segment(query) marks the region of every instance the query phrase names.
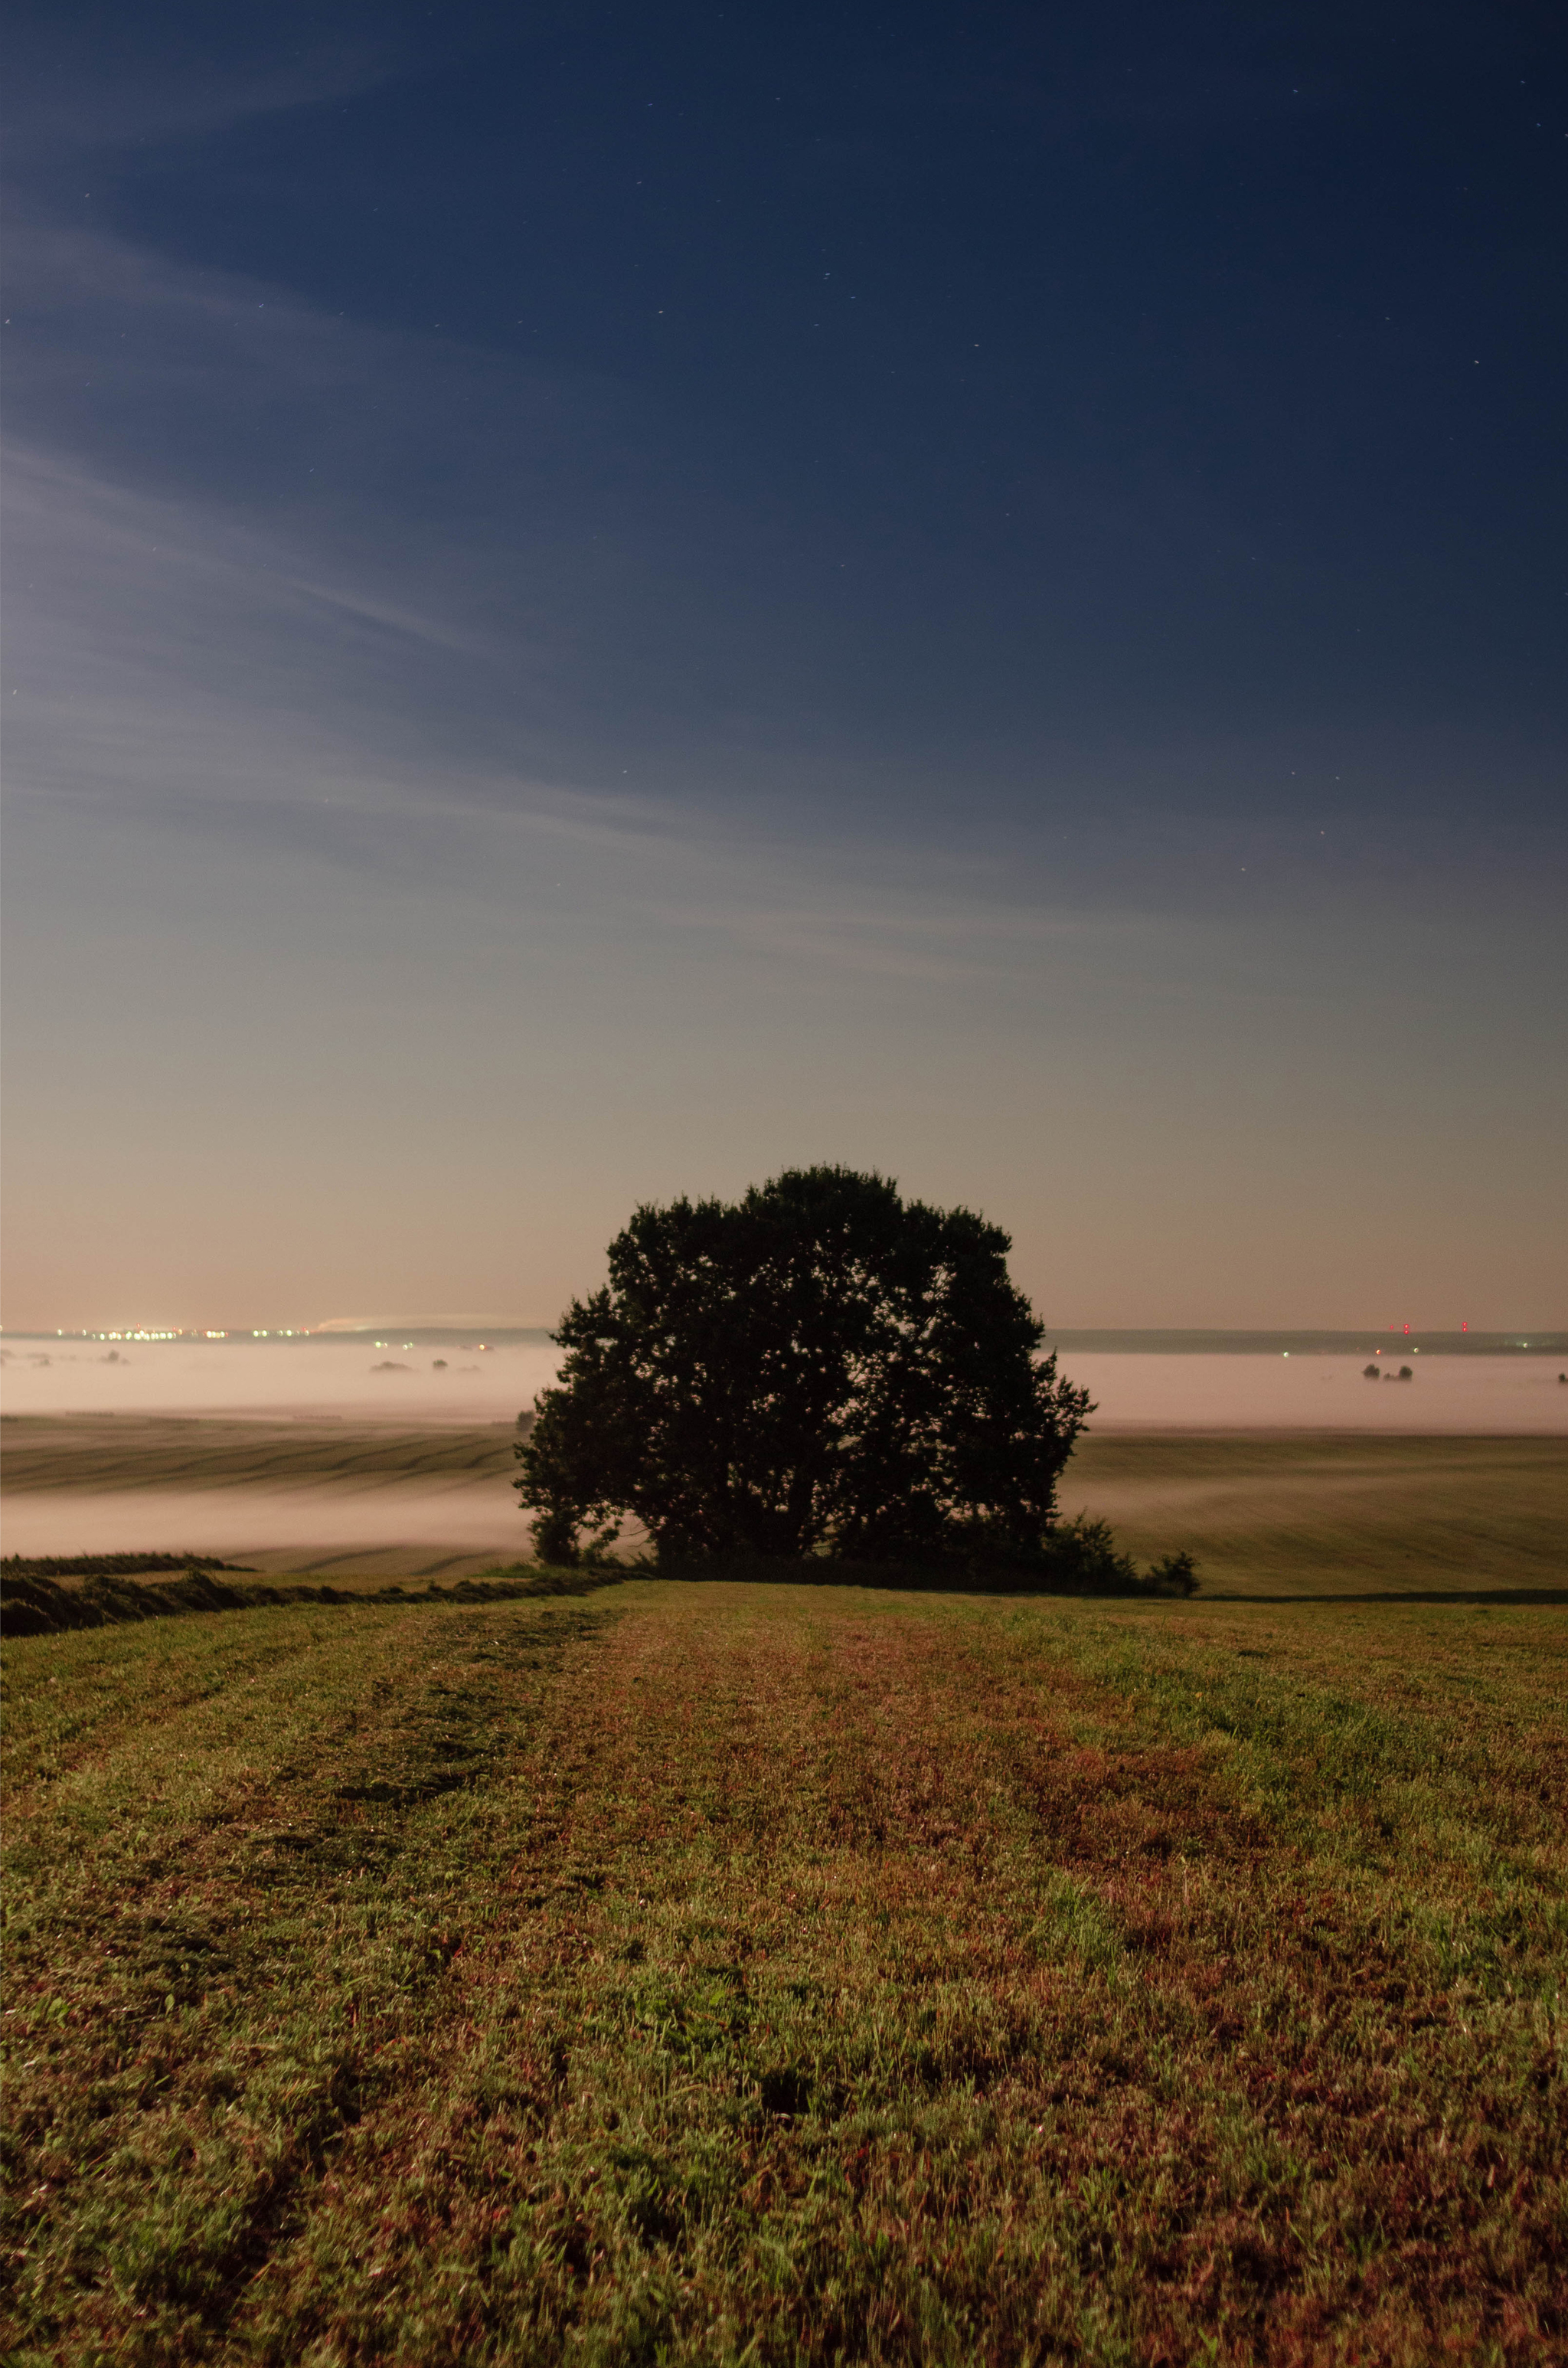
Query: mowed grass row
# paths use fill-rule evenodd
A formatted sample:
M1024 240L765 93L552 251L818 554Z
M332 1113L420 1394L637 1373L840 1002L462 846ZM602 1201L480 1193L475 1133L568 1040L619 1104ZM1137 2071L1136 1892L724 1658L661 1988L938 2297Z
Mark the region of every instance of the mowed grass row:
M1568 2359L1568 2139L1561 1982L1568 1941L1568 1627L1559 1613L1467 1607L1124 1607L635 1581L579 1604L247 1611L10 1645L6 2357L29 2362L1520 2362Z

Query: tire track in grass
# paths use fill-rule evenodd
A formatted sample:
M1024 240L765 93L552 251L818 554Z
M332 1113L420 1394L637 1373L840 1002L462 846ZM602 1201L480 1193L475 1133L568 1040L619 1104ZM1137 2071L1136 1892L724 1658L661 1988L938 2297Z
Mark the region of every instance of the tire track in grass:
M174 1668L174 1718L131 1725L120 1701L79 1740L66 1774L91 1789L86 1815L66 1786L34 1786L7 1957L9 2213L4 2249L14 2328L53 2356L169 2361L225 2356L245 2293L308 2224L344 2135L414 2072L432 2000L462 1934L463 1874L494 1839L466 1796L483 1792L568 1645L598 1631L608 1611L357 1614L350 1624L293 1614L244 1614L169 1653L120 1631L120 1664L143 1678ZM11 1650L44 1697L86 1640L73 1636Z

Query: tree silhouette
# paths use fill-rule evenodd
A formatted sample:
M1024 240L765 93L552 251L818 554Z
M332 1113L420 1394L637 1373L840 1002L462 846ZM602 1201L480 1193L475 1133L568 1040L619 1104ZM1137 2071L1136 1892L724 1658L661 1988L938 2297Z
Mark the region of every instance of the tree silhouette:
M523 1501L535 1509L535 1550L548 1562L604 1551L631 1515L643 1522L661 1559L824 1554L867 1562L1038 1558L1055 1522L1057 1482L1092 1402L1038 1354L1044 1328L1006 1273L1007 1235L975 1213L903 1201L892 1181L835 1167L788 1171L731 1206L713 1201L641 1208L610 1247L608 1287L570 1306L553 1339L566 1351L558 1385L541 1394L532 1431L517 1444Z

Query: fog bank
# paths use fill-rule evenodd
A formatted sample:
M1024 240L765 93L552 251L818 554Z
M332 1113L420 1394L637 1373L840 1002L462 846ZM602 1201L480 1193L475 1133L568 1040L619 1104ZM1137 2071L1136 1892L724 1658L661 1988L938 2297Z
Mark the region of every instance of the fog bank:
M420 1572L460 1563L512 1562L528 1554L528 1523L506 1478L366 1490L343 1488L132 1489L110 1492L56 1490L0 1498L0 1544L6 1554L35 1555L156 1552L186 1553L267 1567L308 1568L373 1565L385 1559L400 1571Z
M7 1414L96 1413L331 1417L415 1426L511 1420L554 1377L560 1358L549 1342L504 1342L494 1346L415 1345L391 1331L380 1341L326 1339L104 1342L9 1338L0 1350L0 1399Z
M1412 1367L1412 1380L1367 1380L1361 1358L1075 1353L1060 1360L1074 1381L1089 1388L1097 1408L1091 1424L1096 1432L1263 1429L1504 1434L1568 1432L1568 1387L1557 1382L1562 1360L1537 1357L1418 1358L1390 1351L1380 1361L1396 1373L1403 1363Z
M323 1417L410 1427L510 1421L553 1379L560 1360L549 1341L503 1341L494 1346L410 1344L390 1333L382 1340L101 1342L8 1339L1 1350L0 1399L7 1415L86 1413ZM1381 1361L1412 1366L1411 1382L1368 1382L1361 1357L1065 1351L1061 1367L1096 1400L1096 1429L1320 1429L1406 1432L1568 1432L1568 1387L1558 1383L1561 1357L1421 1357L1395 1346Z

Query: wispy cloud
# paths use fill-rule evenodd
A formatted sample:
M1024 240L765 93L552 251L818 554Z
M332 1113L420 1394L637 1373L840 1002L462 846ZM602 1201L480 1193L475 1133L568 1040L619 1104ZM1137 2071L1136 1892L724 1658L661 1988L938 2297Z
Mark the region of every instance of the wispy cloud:
M781 728L799 657L781 640L750 655L767 697L700 687L731 627L722 573L695 590L684 574L687 488L658 484L639 458L651 426L609 380L341 320L258 280L185 265L34 209L20 222L12 255L6 716L11 793L209 844L248 845L369 882L437 883L474 906L569 899L609 923L727 944L756 961L869 977L973 980L1026 973L1069 944L1165 943L1172 916L1194 924L1331 903L1342 886L1335 798L1290 813L1297 755L1328 789L1331 749L1210 734L1151 746L1114 729L1021 751L1004 737L927 765L891 729L885 746L841 734L829 758ZM1355 820L1360 889L1415 871L1434 833L1403 818L1380 848ZM1157 502L1140 518L1111 502L1099 524L1127 545L1165 532ZM1385 780L1426 760L1408 739L1361 751Z
M707 777L686 786L562 779L546 761L581 698L581 552L565 552L545 518L531 542L517 516L558 454L568 395L530 374L459 350L426 353L411 410L396 394L411 375L403 341L337 324L254 283L174 266L114 241L42 226L24 235L15 306L23 333L7 484L12 607L7 696L12 794L213 846L251 844L384 883L405 878L476 904L571 894L608 923L731 945L755 960L866 975L960 979L1034 957L1040 943L1091 926L1062 895L1032 913L996 860L908 834L896 854L853 811L802 836L788 800L723 795L724 731ZM463 416L462 481L443 442L447 508L389 507L381 495L388 471L421 457L430 414ZM260 455L241 472L206 465L203 420L255 427ZM113 396L107 420L72 390L82 371L105 373ZM596 564L622 580L644 564L607 534ZM324 401L340 448L364 428L360 450L327 459ZM508 456L499 526L477 495L500 481Z
M4 122L9 170L14 176L46 172L108 152L217 132L258 117L324 104L368 90L409 64L412 46L386 20L354 28L288 21L282 11L266 11L230 28L237 45L221 63L207 42L195 41L167 49L150 40L147 18L134 11L76 12L68 5L16 19L8 32Z

